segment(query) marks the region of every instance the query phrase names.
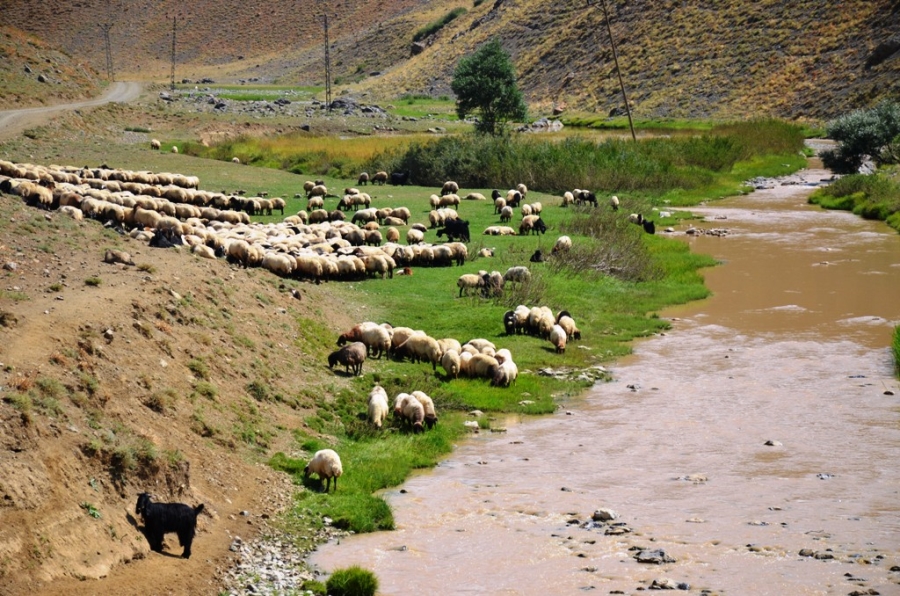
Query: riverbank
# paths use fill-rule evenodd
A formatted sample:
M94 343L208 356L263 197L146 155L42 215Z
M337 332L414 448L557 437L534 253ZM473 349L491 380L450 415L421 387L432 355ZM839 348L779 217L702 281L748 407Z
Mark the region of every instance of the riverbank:
M815 186L804 181L694 208L704 219L693 224L700 229L728 229L728 235L698 234L684 239L695 249L725 263L704 273L714 294L710 299L663 311L673 330L636 343L636 354L610 364L615 382L600 384L556 414L508 425L505 436L484 435L466 442L435 470L415 477L387 495L397 518L397 532L354 537L320 549L312 561L327 570L357 564L378 574L385 594L482 592L518 594L575 593L588 589L634 593L656 586L683 584L710 594L815 594L874 590L888 594L897 588L898 549L893 483L900 444L893 429L897 389L887 348L892 321L897 321L897 240L883 225L805 205L805 197ZM633 555L658 550L675 561L656 565L641 563ZM619 514L612 524L591 524L593 511L606 508ZM821 171L805 181L817 183L830 175Z

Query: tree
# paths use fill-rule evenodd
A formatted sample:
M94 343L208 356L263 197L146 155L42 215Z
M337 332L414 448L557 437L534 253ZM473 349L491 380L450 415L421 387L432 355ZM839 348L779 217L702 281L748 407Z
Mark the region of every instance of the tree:
M457 65L451 87L457 98L456 107L457 115L463 120L469 113L476 113L480 116L475 128L479 132L495 135L505 130L505 123L511 120L524 120L527 116L527 108L521 92L518 88L513 65L509 56L503 49L498 38L495 37L472 54L461 59Z
M840 143L836 149L827 151L822 154L822 159L825 166L838 173L856 173L867 157L871 158L876 164L895 163L900 152L900 104L886 99L874 108L857 110L829 122L826 128L828 137Z

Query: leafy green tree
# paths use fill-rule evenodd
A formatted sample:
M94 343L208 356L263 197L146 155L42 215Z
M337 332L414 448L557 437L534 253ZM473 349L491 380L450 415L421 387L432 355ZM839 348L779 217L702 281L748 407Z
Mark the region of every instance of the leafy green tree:
M822 154L822 159L825 166L838 173L853 173L858 171L866 157L870 157L877 165L896 162L900 150L900 104L886 99L874 108L857 110L842 116L828 123L826 128L828 137L839 143L836 149L827 151Z
M505 123L512 120L521 121L527 117L527 108L522 94L517 85L514 67L509 56L503 49L497 37L480 47L475 53L461 59L457 65L451 87L457 98L456 107L457 115L462 119L472 113L477 113L479 118L475 128L479 132L495 135L505 130Z

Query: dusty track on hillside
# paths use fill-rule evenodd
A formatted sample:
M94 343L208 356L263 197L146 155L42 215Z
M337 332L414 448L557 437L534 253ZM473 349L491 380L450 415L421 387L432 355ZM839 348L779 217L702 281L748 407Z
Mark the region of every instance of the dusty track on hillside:
M49 106L0 111L0 141L12 138L27 129L41 124L58 112L101 105L107 103L123 103L135 100L142 91L141 83L131 82L115 82L100 96L96 98L72 103Z

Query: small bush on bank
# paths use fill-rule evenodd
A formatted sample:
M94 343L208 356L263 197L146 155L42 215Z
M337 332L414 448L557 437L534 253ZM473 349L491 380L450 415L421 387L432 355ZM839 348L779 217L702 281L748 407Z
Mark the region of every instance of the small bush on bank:
M896 326L894 330L892 342L892 348L894 359L895 368L895 372L898 378L900 378L900 326Z
M442 18L428 24L417 31L413 37L413 41L419 41L436 33L449 23L467 12L466 8L459 7L445 14Z
M350 567L336 570L326 582L327 593L331 596L374 596L378 588L378 581L376 576L370 571L357 566Z

